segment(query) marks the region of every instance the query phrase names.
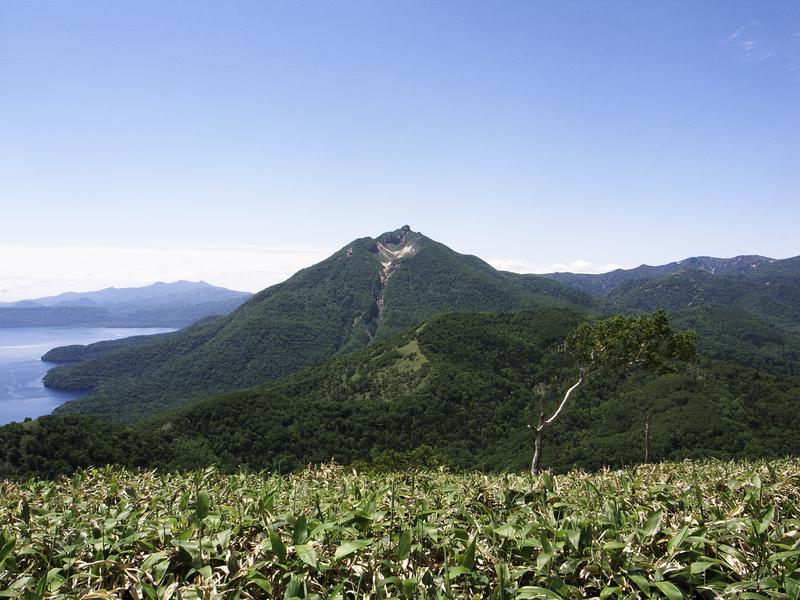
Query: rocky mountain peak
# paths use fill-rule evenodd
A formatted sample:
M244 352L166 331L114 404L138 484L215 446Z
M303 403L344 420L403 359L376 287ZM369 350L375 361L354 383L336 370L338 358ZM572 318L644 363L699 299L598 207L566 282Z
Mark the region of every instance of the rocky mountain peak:
M396 261L403 258L414 255L418 251L418 246L415 242L420 238L420 235L412 231L408 224L394 231L385 233L376 238L375 243L374 252L378 254L384 267L384 273L387 278L390 273L396 266Z
M404 244L409 238L413 237L414 232L411 229L409 225L404 225L404 226L396 230L382 234L376 240L377 243L385 246L399 246Z

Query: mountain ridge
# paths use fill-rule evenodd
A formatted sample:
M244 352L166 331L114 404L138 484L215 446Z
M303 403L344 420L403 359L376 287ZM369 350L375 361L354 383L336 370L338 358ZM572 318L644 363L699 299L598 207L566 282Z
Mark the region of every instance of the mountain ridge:
M120 288L111 287L88 292L66 292L53 296L0 304L0 327L55 326L123 327L168 326L182 327L211 315L224 315L229 313L250 297L250 293L231 290L203 282L191 282L183 280L170 283L158 282L144 287Z
M459 253L407 226L375 236L355 239L325 259L300 271L285 281L260 291L228 316L145 342L65 349L57 353L61 361L76 363L50 370L44 383L53 388L90 391L89 395L61 406L57 414L84 413L131 423L207 397L267 383L379 341L444 312L506 312L525 309L568 308L587 314L636 314L666 307L675 316L686 310L708 307L685 321L699 323L709 337L706 347L715 355L725 356L724 344L733 342L741 347L736 356L745 363L788 374L794 366L800 318L800 259L776 260L753 255L724 259L697 257L657 267L641 267L634 278L629 271L607 294L591 294L547 277L500 272L478 257ZM722 331L712 323L718 316L729 331ZM768 355L759 349L769 344Z
M88 301L95 305L102 305L122 303L145 299L153 299L178 295L184 296L187 303L197 304L218 299L228 299L234 297L250 297L251 293L228 289L220 286L216 286L203 281L194 282L186 280L178 280L170 283L160 281L144 286L139 286L118 288L113 286L96 290L81 292L68 291L56 295L10 302L0 302L0 307L5 308L15 307L21 304L34 303L38 306L57 306L65 302L71 304L83 301Z
M380 235L353 240L326 259L258 293L227 317L205 320L183 330L149 339L140 338L53 350L52 358L76 363L49 371L45 382L57 388L91 390L90 395L62 406L55 415L87 414L132 425L118 430L129 440L149 431L164 457L143 465L193 468L214 462L226 467L278 468L327 460L369 460L377 451L411 451L424 443L459 468L520 469L529 461L530 433L526 426L535 422L537 401L556 404L577 367L560 341L580 322L607 314L636 314L666 307L676 327L695 329L702 360L683 369L597 376L553 428L547 440L548 463L556 469L626 464L641 460L641 447L632 442L650 422L653 441L651 456L672 460L689 457L755 457L800 452L795 435L800 395L800 258L777 260L752 255L725 259L698 257L645 269L651 277L622 279L606 294L593 296L547 277L500 272L478 257L460 253L405 226Z
M334 355L360 348L441 312L454 310L497 311L554 306L575 306L552 291L555 287L568 295L574 293L559 284L545 284L545 292L531 290L476 257L461 254L405 226L378 236L355 239L321 262L301 270L287 280L257 293L231 314L215 323L213 334L194 345L201 337L191 328L154 342L159 350L144 345L131 350L126 362L136 362L138 356L155 351L164 360L132 381L117 361L102 358L49 371L44 384L55 388L92 390L90 396L63 405L58 412L88 412L127 421L182 404L202 396L259 384L321 362Z
M769 271L779 265L798 263L800 256L778 259L757 255L739 255L729 258L721 258L706 256L694 256L661 265L650 265L644 264L628 269L616 269L607 273L593 274L564 272L544 273L543 277L563 283L594 295L607 295L620 284L632 280L649 279L685 270L701 270L716 275L744 275L759 270L759 272Z

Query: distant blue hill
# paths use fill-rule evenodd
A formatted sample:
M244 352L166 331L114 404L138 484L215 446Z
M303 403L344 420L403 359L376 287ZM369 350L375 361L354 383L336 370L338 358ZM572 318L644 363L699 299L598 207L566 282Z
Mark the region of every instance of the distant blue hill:
M182 327L209 316L229 314L253 294L211 285L205 282L178 281L171 283L159 282L148 286L131 288L110 288L88 292L68 292L54 296L8 303L0 303L0 327L42 326L132 327L163 326Z

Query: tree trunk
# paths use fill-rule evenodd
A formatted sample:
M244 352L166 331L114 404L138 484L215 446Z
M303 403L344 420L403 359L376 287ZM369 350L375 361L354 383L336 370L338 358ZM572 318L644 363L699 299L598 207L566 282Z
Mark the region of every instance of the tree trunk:
M532 476L538 476L540 473L540 467L542 448L542 435L544 428L544 414L540 412L539 422L534 433L534 453L531 466L531 472Z
M645 421L645 445L644 462L645 464L649 463L650 436L650 415L648 414Z
M542 449L542 433L548 427L558 418L574 391L580 387L589 373L584 372L575 384L570 387L565 394L559 406L550 418L545 421L543 404L540 404L540 410L539 421L534 434L534 453L531 465L531 472L532 476L536 476L540 474L540 465Z

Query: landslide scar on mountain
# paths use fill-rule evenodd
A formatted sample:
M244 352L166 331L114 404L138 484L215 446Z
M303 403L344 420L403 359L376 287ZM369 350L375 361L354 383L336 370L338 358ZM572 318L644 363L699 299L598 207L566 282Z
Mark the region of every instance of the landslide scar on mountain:
M371 339L373 339L382 320L385 302L385 291L388 280L397 268L399 263L403 259L414 255L418 251L415 238L408 224L400 229L383 235L376 239L372 251L377 254L381 262L380 283L375 295L375 303L369 312L364 316L363 320Z

